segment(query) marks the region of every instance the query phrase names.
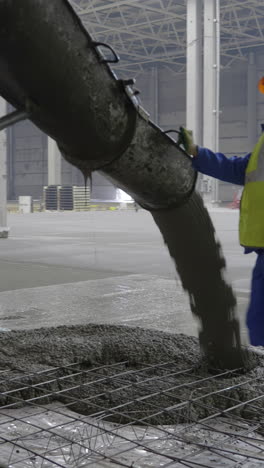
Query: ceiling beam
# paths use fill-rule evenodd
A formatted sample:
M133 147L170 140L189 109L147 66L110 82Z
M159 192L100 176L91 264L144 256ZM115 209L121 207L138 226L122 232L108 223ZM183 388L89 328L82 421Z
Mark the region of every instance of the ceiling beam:
M87 28L96 39L110 42L122 56L123 62L119 66L139 68L156 62L173 66L184 66L180 61L185 61L186 53L186 0L181 0L181 4L173 0L165 5L164 0L70 0L73 6ZM221 0L221 52L224 63L227 58L234 60L244 60L248 49L263 46L264 33L264 0ZM154 53L157 48L162 52Z
M179 15L175 13L162 8L157 8L150 6L141 0L116 0L113 2L109 3L105 5L97 6L90 8L89 7L80 12L79 15L81 17L90 13L91 13L108 10L111 9L115 9L120 6L126 6L134 8L138 8L160 14L165 14L163 15L169 16L173 18L182 20L183 19L183 15Z

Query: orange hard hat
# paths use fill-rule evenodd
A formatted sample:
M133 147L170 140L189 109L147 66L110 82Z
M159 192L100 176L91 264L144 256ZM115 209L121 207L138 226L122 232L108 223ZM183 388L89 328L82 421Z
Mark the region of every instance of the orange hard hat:
M260 93L264 94L264 77L263 77L259 80L258 85L258 89L260 92Z

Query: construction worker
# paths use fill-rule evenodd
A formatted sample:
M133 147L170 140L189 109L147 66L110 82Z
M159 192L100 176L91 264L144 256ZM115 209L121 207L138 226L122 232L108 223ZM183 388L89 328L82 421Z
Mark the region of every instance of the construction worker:
M250 343L255 346L264 346L264 132L252 152L243 157L235 157L227 158L223 153L215 153L208 149L196 145L193 140L192 132L181 127L180 134L179 143L182 144L187 153L193 156L193 167L198 171L206 175L211 176L223 181L244 186L240 207L240 214L239 231L240 243L245 249L246 254L254 252L258 255L252 276L250 304L248 308L246 321L249 332Z

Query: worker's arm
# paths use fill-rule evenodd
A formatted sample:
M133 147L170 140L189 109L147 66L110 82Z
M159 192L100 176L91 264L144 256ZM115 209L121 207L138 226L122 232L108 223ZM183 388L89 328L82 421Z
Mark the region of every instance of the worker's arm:
M193 167L198 171L206 175L208 175L223 181L228 182L239 185L244 185L245 181L245 173L250 155L250 153L243 157L234 156L230 158L221 153L215 153L208 149L202 147L198 148L194 155L193 160Z
M234 156L230 158L221 153L215 153L206 148L198 147L193 140L193 132L181 127L178 143L182 144L187 153L193 156L193 167L198 171L206 175L211 176L220 180L234 184L240 185L244 185L245 181L245 173L250 155L249 153L244 157L238 157Z

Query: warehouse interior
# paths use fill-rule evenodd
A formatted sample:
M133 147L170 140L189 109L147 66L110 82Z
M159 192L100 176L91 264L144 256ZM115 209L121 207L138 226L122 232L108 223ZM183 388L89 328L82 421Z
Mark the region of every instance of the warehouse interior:
M8 9L16 11L16 0L0 0L0 377L0 468L199 468L259 468L264 464L264 347L250 345L246 319L256 254L245 255L238 239L239 207L242 186L220 181L194 171L182 143L180 149L175 144L180 126L192 130L195 143L228 156L243 156L251 152L261 134L264 117L264 93L260 85L264 74L264 0L55 0L62 12L60 21L55 5L44 0L24 0L41 24L45 13L49 19L44 26L55 28L54 38L63 36L66 15L72 16L76 29L84 27L95 42L87 48L87 58L93 46L100 59L106 60L116 80L130 80L140 119L156 133L151 155L147 161L162 204L154 206L123 192L127 181L118 185L110 171L97 169L84 174L62 156L55 140L30 120L27 114L4 99L3 77L6 70L1 39L9 39L9 32L1 18ZM160 172L154 154L166 132L170 145L177 149L174 158L182 158L182 165L172 166L176 187L180 180L191 178L191 192L177 204L164 203L171 180ZM218 327L220 337L224 321L224 337L220 344L221 359L210 359L210 349L202 346L204 336ZM211 317L200 314L194 297L196 293L205 308ZM10 114L18 121L5 129L2 118ZM21 23L16 19L15 37L21 33ZM36 69L48 49L44 43ZM142 190L143 195L153 186L146 183ZM87 154L91 154L91 143L87 137ZM21 17L27 18L20 4Z
M216 131L219 135L218 150L228 155L243 155L250 151L256 140L264 117L264 103L262 95L258 93L256 83L264 72L263 35L263 8L261 1L221 1L219 7L221 27L217 31L216 23L211 22L215 12L211 1L205 2L206 14L208 18L207 31L203 30L203 1L187 2L183 1L105 2L101 1L89 2L84 0L71 2L84 24L97 41L109 43L120 57L119 63L111 66L118 76L124 78L135 78L141 101L152 120L164 130L178 129L180 125L186 125L196 133L198 144L213 148L218 135L206 135L201 128L208 128L207 122L219 117L219 129L216 121ZM83 185L83 175L58 155L47 137L27 120L9 128L7 138L8 167L7 200L17 200L19 196L29 196L39 200L43 195L43 187L52 184L71 185ZM101 174L95 173L93 177L93 188L92 199L115 200L115 189ZM199 188L215 201L228 202L233 200L235 188L221 183L217 195L211 181L205 180ZM202 91L214 87L209 103L207 94ZM205 54L203 62L203 37L205 37L205 48L212 53ZM218 86L220 90L220 101L216 102ZM220 46L219 59L217 53Z

